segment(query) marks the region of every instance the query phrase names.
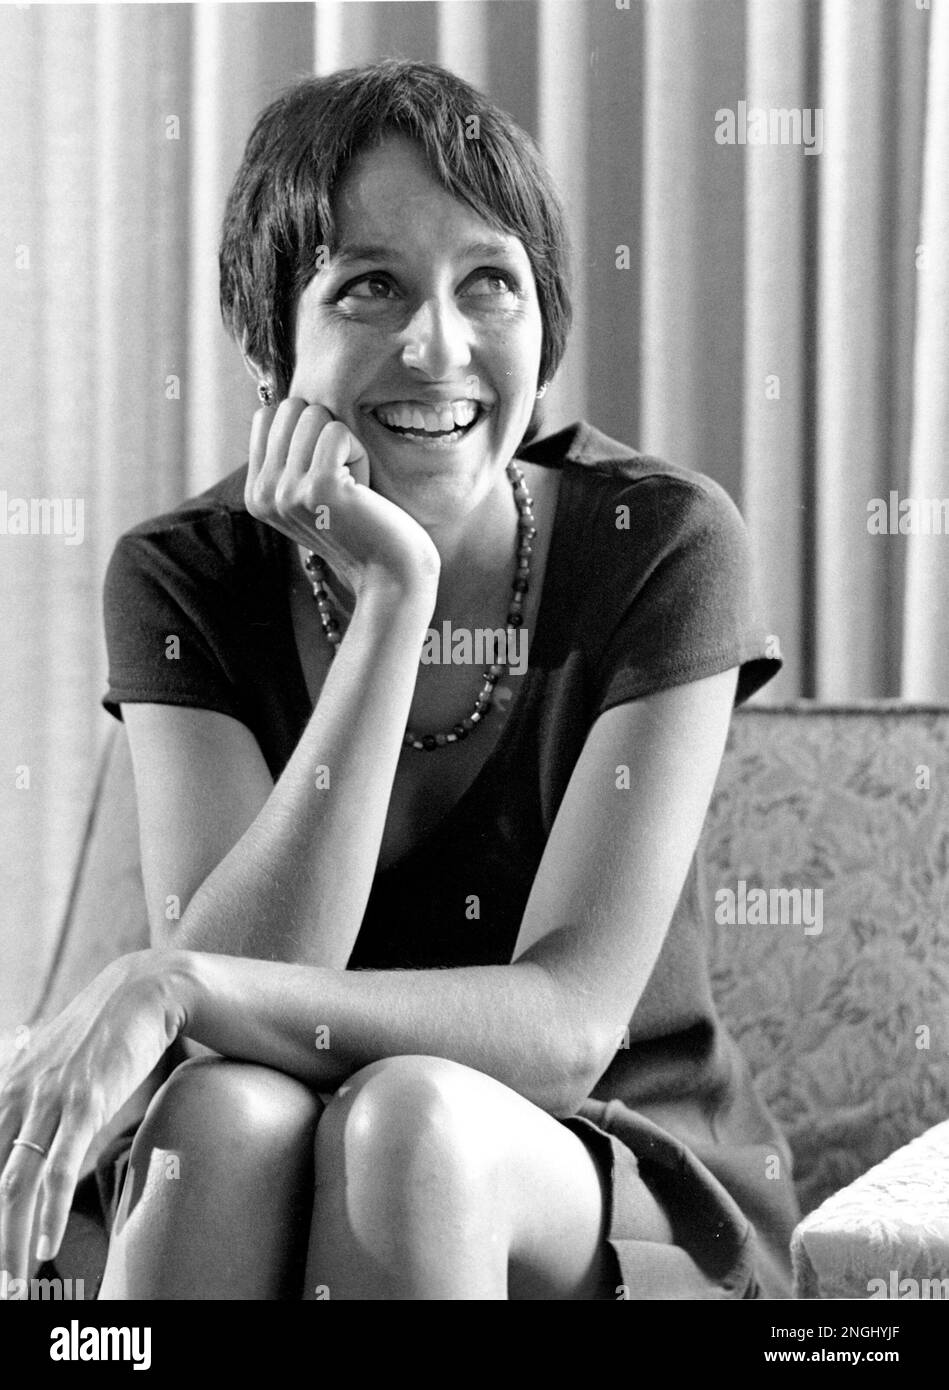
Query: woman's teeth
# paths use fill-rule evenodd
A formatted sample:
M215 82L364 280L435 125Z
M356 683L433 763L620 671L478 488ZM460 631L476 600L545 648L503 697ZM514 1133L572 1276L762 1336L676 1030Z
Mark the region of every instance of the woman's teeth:
M477 401L465 399L431 406L413 402L399 402L377 407L373 413L386 428L412 438L439 438L448 441L458 438L472 425L479 415L479 405Z

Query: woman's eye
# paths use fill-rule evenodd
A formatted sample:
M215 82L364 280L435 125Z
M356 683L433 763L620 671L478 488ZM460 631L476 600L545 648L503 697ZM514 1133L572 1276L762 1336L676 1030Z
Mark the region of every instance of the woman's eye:
M392 288L390 281L384 276L378 275L366 275L362 279L350 283L342 292L340 298L351 297L370 299L381 299L388 298Z
M485 270L479 272L471 279L472 292L477 295L500 295L514 292L516 287L510 277L502 272Z

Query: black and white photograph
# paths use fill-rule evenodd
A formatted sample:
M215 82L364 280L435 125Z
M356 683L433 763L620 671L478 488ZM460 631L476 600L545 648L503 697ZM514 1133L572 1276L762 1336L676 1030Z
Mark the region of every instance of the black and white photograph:
M756 1315L702 1313L701 1335L743 1341L748 1364L911 1362L942 1315L908 1306L949 1297L949 0L238 0L234 2L0 5L0 844L0 1301L44 1306L4 1312L29 1365L115 1361L165 1376L178 1334L158 1303L514 1300L773 1304ZM667 1348L692 1319L663 1305L623 1325Z

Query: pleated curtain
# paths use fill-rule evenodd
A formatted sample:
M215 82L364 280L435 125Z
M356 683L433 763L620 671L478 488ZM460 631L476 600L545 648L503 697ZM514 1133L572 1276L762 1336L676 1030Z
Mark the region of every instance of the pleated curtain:
M582 416L626 442L717 478L741 505L751 534L764 610L786 656L786 671L760 698L949 700L949 536L871 534L867 504L890 495L949 498L949 7L944 0L620 0L450 0L446 3L321 3L314 4L48 5L0 8L0 304L2 332L0 492L84 503L82 544L51 535L0 535L3 664L0 673L0 1029L13 1029L37 995L63 908L108 716L98 707L106 676L99 596L106 563L119 531L207 486L244 461L255 388L219 322L215 252L224 197L255 113L294 77L394 55L442 62L484 89L538 139L567 204L575 254L577 326L547 406L550 428ZM790 143L722 143L722 113L757 107L822 113L821 151Z

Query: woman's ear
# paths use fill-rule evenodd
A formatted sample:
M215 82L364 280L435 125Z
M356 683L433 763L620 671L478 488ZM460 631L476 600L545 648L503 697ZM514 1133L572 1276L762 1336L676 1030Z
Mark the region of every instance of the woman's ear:
M245 328L238 346L246 369L257 385L270 380L270 375L264 366L249 355L247 348L248 334Z

